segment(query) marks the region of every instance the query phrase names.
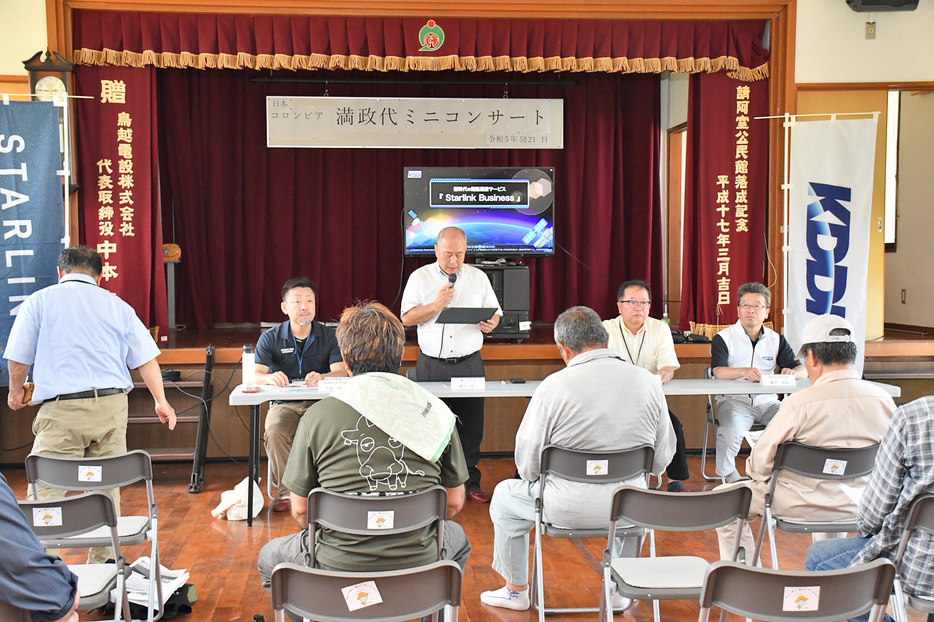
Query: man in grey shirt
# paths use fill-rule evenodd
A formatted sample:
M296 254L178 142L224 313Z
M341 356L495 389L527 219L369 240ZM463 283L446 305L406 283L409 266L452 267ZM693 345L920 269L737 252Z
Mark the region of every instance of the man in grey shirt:
M483 604L522 611L529 607L528 577L529 533L533 526L542 448L549 444L577 450L617 451L644 445L654 446L653 474L661 473L670 462L675 450L675 439L661 385L657 377L646 370L624 362L616 352L606 348L608 336L598 315L588 307L573 307L560 315L555 322L554 337L566 367L545 379L534 393L516 436L515 457L520 479L506 480L496 486L489 513L494 526L493 568L507 581L503 588L481 593ZM606 526L614 485L577 483L549 479L544 516L548 522L566 527L597 528ZM614 555L631 556L637 554L637 538L617 540ZM618 595L614 600L614 609L628 606ZM644 478L631 484L644 486Z

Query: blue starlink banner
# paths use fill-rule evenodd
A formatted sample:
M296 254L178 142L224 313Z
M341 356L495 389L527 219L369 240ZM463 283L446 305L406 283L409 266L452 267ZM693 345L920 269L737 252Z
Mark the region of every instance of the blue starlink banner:
M56 266L59 254L63 248L64 224L62 179L57 173L62 167L59 132L59 112L52 102L11 102L0 104L0 229L2 233L0 246L0 348L5 348L14 320L22 303L34 292L57 282ZM0 386L7 386L9 381L6 360L0 356Z

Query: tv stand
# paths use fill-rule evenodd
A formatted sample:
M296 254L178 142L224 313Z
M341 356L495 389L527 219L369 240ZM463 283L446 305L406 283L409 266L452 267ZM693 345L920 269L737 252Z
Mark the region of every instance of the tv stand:
M479 262L472 265L485 272L490 281L503 313L499 324L494 330L487 334L487 338L495 338L516 339L520 342L529 337L529 329L522 330L523 326L528 326L529 318L529 268L525 265L501 260L497 262Z

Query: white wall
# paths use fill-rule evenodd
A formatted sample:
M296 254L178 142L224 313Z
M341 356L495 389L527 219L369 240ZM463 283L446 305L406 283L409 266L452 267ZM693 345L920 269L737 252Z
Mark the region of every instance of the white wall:
M795 83L911 82L934 81L934 0L920 0L916 11L858 13L849 8L844 0L798 0L797 5ZM865 40L865 24L868 20L876 23L876 40Z
M46 10L44 0L0 0L0 61L0 75L10 75L23 76L27 74L21 61L29 59L38 51L46 51L47 45ZM55 50L67 58L71 55L62 50Z
M934 201L931 190L931 163L934 159L934 92L922 94L902 93L901 100L897 200L896 251L885 253L885 321L899 324L934 327L934 289L930 285L930 272L932 261L932 232L934 228ZM901 304L901 289L906 289L907 297L906 304Z
M669 103L669 128L687 123L688 98L689 84L690 80L688 74L673 74L670 76Z

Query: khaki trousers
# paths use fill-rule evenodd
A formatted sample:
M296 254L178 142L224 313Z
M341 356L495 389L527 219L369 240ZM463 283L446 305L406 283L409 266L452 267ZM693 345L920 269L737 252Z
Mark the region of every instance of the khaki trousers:
M754 493L750 505L750 510L748 518L741 535L740 545L745 551L746 564L750 565L752 555L755 549L755 540L749 522L761 519L764 512L764 496L755 493L757 489L753 487ZM717 528L718 540L721 560L731 560L735 541L737 522ZM846 537L846 533L818 533L812 533L812 541L815 542L826 539ZM748 484L748 482L735 482L718 486L714 489L731 488ZM768 551L768 543L763 541L763 549ZM761 559L757 565L761 567Z
M43 403L33 423L35 437L32 452L69 457L92 457L114 455L126 453L126 435L128 410L126 393L118 393L112 395L73 400L51 400ZM96 547L89 550L88 563L102 563L114 556L110 547ZM67 492L50 488L39 484L39 499L54 499L64 497ZM120 516L120 488L106 489L113 498L117 515ZM31 486L26 498L33 499Z
M265 423L264 444L271 472L271 478L277 489L277 499L288 499L290 492L286 486L281 481L287 462L301 416L315 402L309 401L293 401L291 402L281 402L271 405L267 414Z

